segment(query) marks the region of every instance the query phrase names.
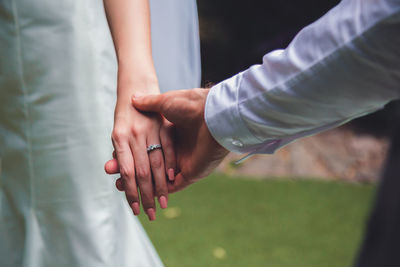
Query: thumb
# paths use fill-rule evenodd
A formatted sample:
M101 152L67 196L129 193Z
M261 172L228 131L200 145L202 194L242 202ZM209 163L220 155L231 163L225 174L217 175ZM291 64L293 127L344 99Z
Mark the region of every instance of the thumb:
M171 100L177 95L172 92L168 92L163 94L157 95L150 95L142 96L134 95L132 98L132 105L136 108L141 111L150 112L154 112L158 113L162 115L169 121L175 124L180 121L182 116L181 109L174 104L171 110ZM164 104L169 101L169 106Z
M112 159L112 160L107 161L105 165L104 166L105 172L108 174L114 174L119 173L119 168L118 163L116 159Z
M162 113L162 109L163 97L162 95L150 95L142 96L134 95L132 98L132 103L134 107L142 111Z

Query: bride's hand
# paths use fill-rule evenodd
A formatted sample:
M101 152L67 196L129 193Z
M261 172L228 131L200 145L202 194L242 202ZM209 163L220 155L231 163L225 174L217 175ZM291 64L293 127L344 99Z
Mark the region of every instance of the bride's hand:
M166 173L168 173L169 179L173 179L173 174L176 167L175 154L171 140L172 129L169 123L158 114L154 113L141 113L131 106L129 99L117 102L114 121L114 128L112 134L112 140L121 177L116 183L118 189L125 191L127 200L135 215L140 214L140 208L138 190L139 188L143 207L150 220L154 220L156 208L154 198L156 195L162 208L167 208L168 195ZM156 149L148 153L147 147L153 144L162 144L162 149Z

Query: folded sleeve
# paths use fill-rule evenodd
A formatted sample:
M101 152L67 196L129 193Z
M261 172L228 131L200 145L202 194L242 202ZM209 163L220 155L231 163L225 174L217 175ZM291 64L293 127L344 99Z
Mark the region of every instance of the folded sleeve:
M286 49L273 51L265 55L261 65L256 65L212 87L207 98L205 109L205 118L208 128L215 139L228 150L241 153L272 153L277 149L299 138L338 126L352 119L380 109L387 103L400 97L400 0L344 0L316 22L304 28L294 39Z

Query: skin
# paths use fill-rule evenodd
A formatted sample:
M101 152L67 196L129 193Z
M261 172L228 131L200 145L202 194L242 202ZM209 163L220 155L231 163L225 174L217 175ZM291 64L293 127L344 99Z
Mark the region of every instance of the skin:
M215 141L208 129L204 117L204 110L206 98L210 89L193 89L189 90L172 91L159 95L136 97L132 98L132 104L139 110L146 112L155 112L160 114L175 125L175 146L178 172L174 181L168 183L168 189L170 193L179 191L211 173L229 152ZM114 160L109 160L105 166L106 172L110 174L117 173L119 170ZM124 187L120 185L119 189L124 191Z
M154 197L158 198L161 208L167 208L168 195L166 174L169 173L169 179L173 180L176 167L175 154L171 139L171 124L159 115L154 113L146 113L140 112L133 107L130 100L132 95L152 95L160 93L157 77L153 63L151 47L150 16L148 0L104 0L105 9L117 56L118 66L117 101L114 116L114 126L112 134L112 141L115 151L115 166L119 167L121 178L118 183L123 186L127 200L135 215L140 214L140 199L144 210L150 219L154 221L156 208ZM163 150L157 150L147 153L147 147L152 144L163 144ZM138 186L140 190L140 198L139 198Z

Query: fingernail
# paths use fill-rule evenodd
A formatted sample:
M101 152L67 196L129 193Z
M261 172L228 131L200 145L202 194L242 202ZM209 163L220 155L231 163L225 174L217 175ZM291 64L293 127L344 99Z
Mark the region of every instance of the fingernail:
M171 169L168 169L168 177L170 181L174 181L175 177L175 173L173 168L169 168Z
M154 221L156 219L155 215L155 211L154 208L150 208L148 209L147 210L147 215L150 221Z
M122 191L124 191L124 188L123 183L121 179L122 178L120 178L116 180L116 186L117 190Z
M133 211L133 212L136 216L140 214L140 207L138 202L133 202L131 205L131 207Z
M167 206L167 198L164 196L160 196L159 199L160 207L163 209L167 208L168 204Z

